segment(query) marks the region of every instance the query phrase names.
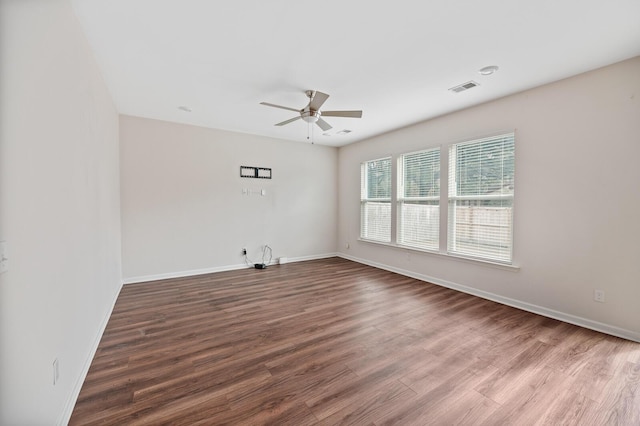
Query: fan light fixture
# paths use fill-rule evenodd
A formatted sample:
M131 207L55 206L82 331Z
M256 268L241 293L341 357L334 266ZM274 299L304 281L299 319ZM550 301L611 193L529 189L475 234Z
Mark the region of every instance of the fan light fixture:
M311 124L315 123L319 120L320 116L320 112L319 111L315 111L309 110L306 108L301 112L301 116L304 121Z

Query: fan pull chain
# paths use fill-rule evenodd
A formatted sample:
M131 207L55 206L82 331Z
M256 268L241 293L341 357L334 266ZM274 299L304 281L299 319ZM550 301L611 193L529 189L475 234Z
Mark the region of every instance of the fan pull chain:
M308 133L307 140L310 140L312 145L313 143L314 145L313 132L313 123L309 123L308 126Z

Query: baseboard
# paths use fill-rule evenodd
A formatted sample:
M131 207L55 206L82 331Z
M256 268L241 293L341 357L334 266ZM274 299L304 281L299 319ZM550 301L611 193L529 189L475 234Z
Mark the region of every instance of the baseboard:
M250 268L247 264L243 263L243 264L230 265L207 268L174 272L126 278L122 280L124 285L138 283L169 279L190 277L191 276L203 275L212 273L229 271ZM336 257L338 253L327 253L321 254L287 258L287 263L297 262L321 259L332 257Z
M100 342L112 313L121 290L122 290L122 283L117 291L108 311L101 321L100 327L88 356L83 366L81 373L78 377L74 386L72 392L65 405L65 407L56 425L67 425L70 419L77 400Z
M342 253L338 253L337 256L352 261L392 272L469 294L526 311L582 327L640 343L640 333L584 318L514 299L513 299L434 277L359 258Z
M234 270L244 269L250 267L244 263L242 264L230 265L224 266L182 271L159 274L150 275L126 278L123 281L123 285L145 282L169 279L178 278L183 278L187 277Z
M314 260L324 259L338 256L338 254L334 252L335 253L328 253L315 255L296 257L292 258L288 258L287 263L300 262Z

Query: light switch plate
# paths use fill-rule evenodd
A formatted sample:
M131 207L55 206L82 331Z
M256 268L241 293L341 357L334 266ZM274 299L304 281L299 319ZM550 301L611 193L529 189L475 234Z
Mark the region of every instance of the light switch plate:
M7 245L6 241L0 241L0 273L3 273L8 271L8 260Z

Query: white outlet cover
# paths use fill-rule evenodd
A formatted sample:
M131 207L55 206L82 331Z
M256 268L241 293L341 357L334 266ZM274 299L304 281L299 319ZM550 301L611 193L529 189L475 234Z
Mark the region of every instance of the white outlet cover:
M594 290L594 300L598 302L605 302L605 292L602 290Z

